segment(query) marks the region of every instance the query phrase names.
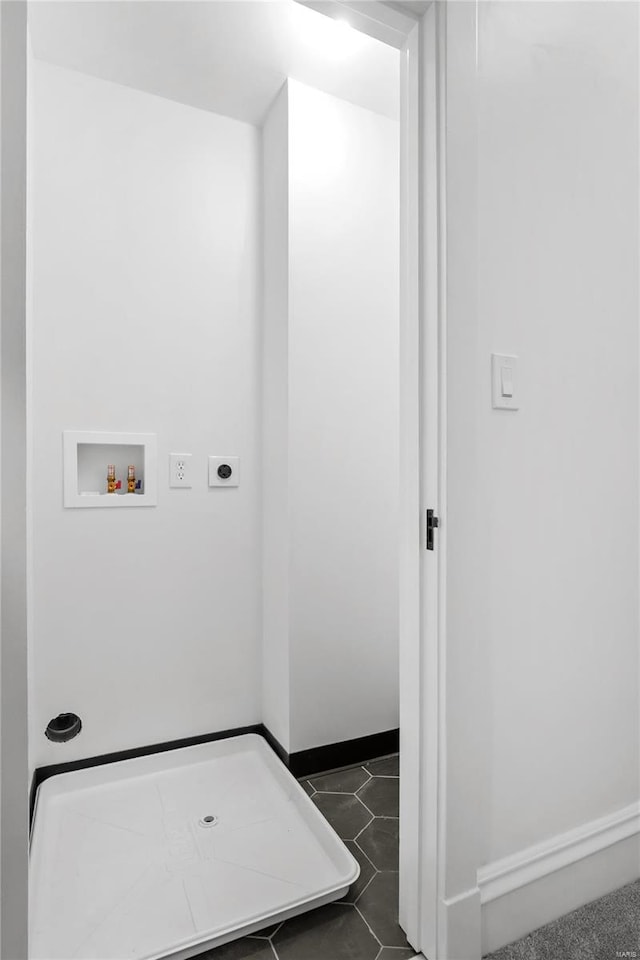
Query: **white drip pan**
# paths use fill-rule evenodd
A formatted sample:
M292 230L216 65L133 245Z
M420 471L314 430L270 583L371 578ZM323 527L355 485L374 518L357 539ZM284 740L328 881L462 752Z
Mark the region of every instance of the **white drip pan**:
M30 957L34 960L151 960L156 957L182 960L270 924L342 897L360 872L358 864L300 786L260 736L243 736L63 774L47 779L38 790L30 859Z

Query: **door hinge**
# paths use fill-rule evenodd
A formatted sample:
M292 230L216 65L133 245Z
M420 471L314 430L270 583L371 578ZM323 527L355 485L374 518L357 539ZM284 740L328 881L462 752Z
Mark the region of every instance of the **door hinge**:
M439 519L435 514L433 509L428 509L426 512L426 549L432 551L434 550L434 530L439 527Z

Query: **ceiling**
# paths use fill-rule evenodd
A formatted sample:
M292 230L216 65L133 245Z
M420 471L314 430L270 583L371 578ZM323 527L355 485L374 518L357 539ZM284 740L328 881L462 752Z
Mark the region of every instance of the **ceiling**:
M400 59L398 51L291 0L111 0L107 3L89 0L29 2L29 25L33 54L38 58L189 105L259 125L287 76L397 120L399 113L399 81Z

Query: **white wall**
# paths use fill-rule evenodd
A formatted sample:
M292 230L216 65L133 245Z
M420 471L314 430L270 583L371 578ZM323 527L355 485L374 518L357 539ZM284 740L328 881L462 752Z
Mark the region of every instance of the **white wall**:
M32 105L32 306L33 598L31 765L35 766L264 720L288 749L295 750L392 729L398 724L396 519L397 489L398 127L394 121L293 83L265 125L266 181L266 202L280 223L279 243L267 243L264 275L267 315L264 334L259 330L259 133L253 127L33 60ZM68 511L62 508L61 432L65 429L148 431L158 433L159 503L153 510ZM206 489L206 454L235 453L243 458L240 490ZM49 718L69 709L83 717L83 735L65 746L50 744L42 734ZM168 490L168 452L193 453L193 490ZM264 486L264 694L261 707L260 562L262 482ZM264 348L264 474L260 467L260 347Z
M263 161L264 261L264 306L262 340L263 355L262 454L263 501L262 662L262 698L264 723L286 750L290 749L291 660L289 626L289 381L288 373L289 359L288 341L289 333L289 106L288 85L284 84L265 120L262 133Z
M25 333L26 293L26 63L27 49L26 4L1 4L0 9L0 323L0 446L1 460L0 493L1 526L0 641L0 763L0 956L27 960L28 817L27 724L27 686L26 515L27 500L25 423L26 419L26 356Z
M391 120L293 82L290 88L290 420L291 533L292 749L300 749L396 728L398 724L398 496L399 127Z
M489 597L493 672L493 789L489 857L496 858L527 844L533 833L552 835L638 798L638 228L638 45L636 5L582 4L487 7L480 12L481 69L479 147L479 357L504 347L522 355L522 411L514 416L494 414L483 404L479 420L484 456L480 479L486 494L491 537ZM555 803L541 812L535 797L541 779L554 786ZM509 812L520 809L517 823Z
M32 184L33 272L31 439L33 446L33 650L31 760L38 765L248 724L260 721L259 336L259 131L249 125L36 61L32 64L33 172ZM62 506L62 431L67 428L158 433L158 507L133 510L65 510ZM242 484L237 490L207 488L206 456L218 453L242 457ZM49 719L65 709L77 712L85 724L80 737L65 745L50 744L42 733ZM168 489L168 452L193 453L193 490Z
M265 662L273 653L275 633L268 618L281 629L280 650L288 644L289 666L289 721L274 732L291 752L392 729L398 726L398 515L398 373L399 131L396 122L289 80L288 89L288 207L279 214L266 207L266 253L275 241L288 245L289 275L267 301L267 323L284 325L281 311L288 309L287 340L281 339L278 358L268 349L265 383L282 372L285 348L287 388L282 387L276 432L288 421L288 448L282 452L282 433L275 437L281 473L270 449L272 428L266 422L264 442L265 474L271 472L273 487L265 489L265 516L281 489L287 488L287 505L281 512L285 529L265 533L265 558L287 543L288 570L279 562L281 607L278 621L272 608L266 620ZM271 137L285 126L282 93L265 127L265 161L275 162ZM265 603L276 571L266 560ZM265 717L276 691L272 684L265 687ZM288 235L283 235L282 218L287 218Z
M459 894L476 883L472 867L491 863L625 807L639 797L638 582L638 12L636 4L479 3L477 49L472 4L451 5L448 35L448 468L448 620L449 836L458 838L448 872L448 896ZM520 355L520 412L492 412L490 400L490 352ZM567 881L562 896L540 897L533 915L517 905L524 922L543 922L579 903L586 886ZM606 886L628 880L629 858L617 874L592 868ZM484 949L497 946L501 930L493 929Z

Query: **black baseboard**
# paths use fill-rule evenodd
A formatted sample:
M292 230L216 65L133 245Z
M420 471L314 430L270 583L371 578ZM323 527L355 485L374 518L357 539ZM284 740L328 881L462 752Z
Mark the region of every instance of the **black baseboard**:
M287 764L292 774L297 778L308 777L332 769L366 762L399 751L399 728L363 737L293 753L289 756Z
M279 742L262 723L248 726L237 728L100 755L36 768L32 780L30 792L30 823L33 817L37 790L40 784L53 776L101 765L131 759L247 734L257 734L263 737L295 777L299 778L312 776L331 769L364 762L399 751L399 729L288 754Z
M272 749L283 763L290 769L290 756L281 744L272 734L266 726L262 725L259 732L264 738Z
M265 729L261 723L253 725L144 746L87 758L44 766L35 769L32 780L30 792L30 820L32 819L35 806L36 793L39 785L48 779L59 774L85 769L91 767L145 756L247 734L258 734L264 736L270 743L269 736L265 736Z

